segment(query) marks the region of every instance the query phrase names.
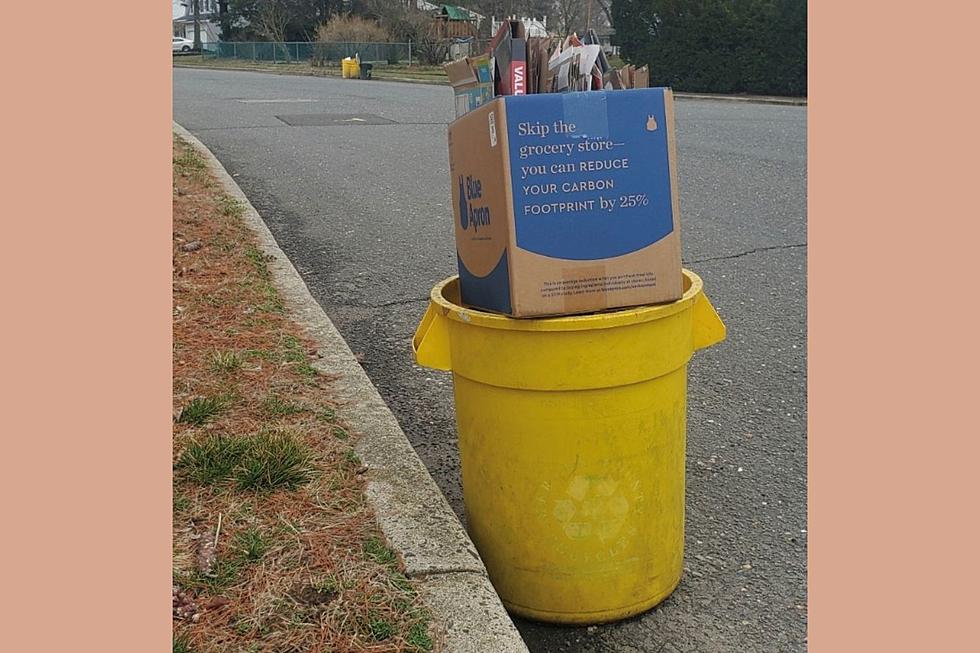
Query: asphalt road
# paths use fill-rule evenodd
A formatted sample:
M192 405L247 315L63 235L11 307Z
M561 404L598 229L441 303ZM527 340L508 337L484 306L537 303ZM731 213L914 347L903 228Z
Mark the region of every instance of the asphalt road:
M677 115L684 262L705 280L706 290L727 325L728 341L696 355L689 369L688 478L685 576L673 595L653 611L621 623L590 628L553 627L517 620L519 629L533 652L789 652L806 650L806 492L806 108L679 99ZM355 351L453 508L463 517L450 376L414 367L409 342L433 284L455 272L445 125L452 119L451 90L438 86L201 70L174 69L174 118L211 148L253 202L319 302ZM324 114L370 114L361 122L322 118Z

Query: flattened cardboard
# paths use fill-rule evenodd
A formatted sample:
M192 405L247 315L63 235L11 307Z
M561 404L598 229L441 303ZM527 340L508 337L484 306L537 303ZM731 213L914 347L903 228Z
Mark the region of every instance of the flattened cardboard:
M649 69L647 65L641 67L636 69L634 73L634 88L648 88L650 83L649 74Z
M526 64L527 56L526 51L527 43L523 21L504 21L493 38L490 45L490 51L494 59L494 78L496 95L522 95L527 93L527 69Z
M548 47L551 39L548 37L529 37L527 44L527 93L532 94L541 92L545 92L545 71L547 67L548 55Z
M620 71L615 69L609 69L604 76L604 88L608 90L623 90L624 88L623 82L621 76Z
M672 95L668 88L627 91L593 91L497 98L456 120L449 128L449 152L462 302L475 307L519 317L572 314L677 300L682 294L678 200Z
M465 58L443 65L450 84L454 88L456 115L458 117L487 102L493 98L492 70L489 55Z

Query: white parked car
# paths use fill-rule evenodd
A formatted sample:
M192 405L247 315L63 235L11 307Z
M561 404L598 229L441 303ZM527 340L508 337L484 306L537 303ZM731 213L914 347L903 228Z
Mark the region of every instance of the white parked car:
M172 42L172 52L188 52L193 49L193 40L181 37L174 36Z

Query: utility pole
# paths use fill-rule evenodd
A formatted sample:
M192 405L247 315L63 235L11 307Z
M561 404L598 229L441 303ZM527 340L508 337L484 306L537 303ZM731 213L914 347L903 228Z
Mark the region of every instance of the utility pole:
M230 40L230 31L227 24L227 20L228 0L218 0L220 31L219 40Z
M194 31L194 40L193 49L199 52L202 46L201 42L200 27L200 0L193 0Z

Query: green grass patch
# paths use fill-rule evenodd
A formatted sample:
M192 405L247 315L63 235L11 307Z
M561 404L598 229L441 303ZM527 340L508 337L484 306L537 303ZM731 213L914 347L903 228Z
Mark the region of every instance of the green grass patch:
M173 513L178 513L183 512L191 508L191 502L189 498L175 490L173 496Z
M368 625L368 630L372 638L376 641L382 641L391 637L395 631L394 626L387 620L379 617L369 620Z
M250 529L237 534L234 540L234 545L244 559L251 562L257 561L262 558L268 549L268 543L262 535L257 529Z
M191 480L201 484L212 484L222 482L230 477L245 455L249 447L249 443L244 438L215 435L191 444L184 450L179 459L177 465Z
M397 558L394 552L382 541L377 537L372 536L365 541L363 545L364 554L370 559L379 564L389 566L397 564Z
M187 146L182 153L173 158L173 165L176 172L186 175L192 174L206 169L206 161L191 147Z
M340 586L335 576L316 576L311 583L311 585L317 592L331 594L339 592Z
M240 369L243 361L241 355L234 351L214 351L209 358L209 367L211 371L224 374L233 372Z
M226 557L220 555L214 562L208 573L196 570L186 574L175 576L174 583L181 587L192 590L197 593L203 593L211 595L220 594L240 581L242 571L245 566L245 560L239 556Z
M392 585L400 591L406 594L414 596L416 592L408 578L400 572L396 570L392 570L389 574L389 579Z
M297 337L290 335L283 335L280 344L282 361L296 364L295 371L299 374L309 379L315 378L319 373L312 365L308 355L303 344Z
M298 404L293 403L275 394L271 394L264 399L261 406L263 413L270 417L282 417L302 413L306 411L304 407Z
M237 583L241 576L241 572L244 566L244 561L237 557L232 558L220 557L214 563L210 574L197 573L193 584L213 594L220 593Z
M277 313L282 314L285 310L285 304L278 290L267 281L260 291L265 295L265 300L258 306L259 310L269 313Z
M296 366L295 371L306 378L309 379L315 378L318 374L318 371L307 361L303 361Z
M236 485L240 490L264 491L280 489L293 489L309 481L313 474L313 454L298 438L286 432L262 432L252 437L249 443L249 449L234 474Z
M226 253L230 253L236 251L237 247L236 243L223 235L219 230L219 234L214 237L211 242L212 247Z
M282 354L282 359L287 362L303 362L307 361L307 355L302 343L297 337L290 335L284 335L281 340Z
M277 360L277 354L271 351L258 349L247 349L242 352L243 357L249 360L260 359L260 360L273 361Z
M427 652L432 650L433 646L433 642L428 632L429 628L428 619L417 622L411 626L406 642L410 646L414 647L417 651L423 651Z
M228 58L203 58L188 56L182 56L174 60L175 65L182 66L226 68L264 72L270 72L319 77L330 76L341 76L341 67L338 61L330 61L322 66L312 66L306 61L257 61ZM448 83L448 79L443 69L438 66L426 66L398 64L388 64L384 62L373 62L375 66L373 70L373 78L378 80L391 79L408 79L443 84Z
M248 245L245 250L245 256L253 265L256 272L262 279L268 280L271 276L268 263L275 259L274 257L263 252L253 245Z
M328 422L332 422L336 418L336 414L334 409L329 407L322 407L316 411L316 418L321 421Z
M347 465L351 467L358 467L361 465L361 461L359 457L353 449L349 449L344 452L344 459Z
M187 423L199 426L204 424L213 418L225 407L226 399L222 397L198 397L193 399L186 405L181 410L177 418L177 422L182 423Z
M173 653L192 653L192 650L189 639L186 635L181 635L173 639L173 647L172 649Z
M332 430L332 434L338 439L346 441L349 437L347 431L341 427L335 426Z
M222 215L229 217L239 217L244 214L245 207L243 203L238 200L227 195L220 195L217 199L218 208Z
M419 651L431 651L433 647L433 642L428 632L429 622L427 618L413 624L410 629L406 641L407 644Z
M191 444L180 456L177 466L188 478L202 484L217 484L232 480L239 490L268 491L282 489L293 489L309 481L314 473L313 452L294 435L288 432L263 432L251 436L233 437L213 435Z

